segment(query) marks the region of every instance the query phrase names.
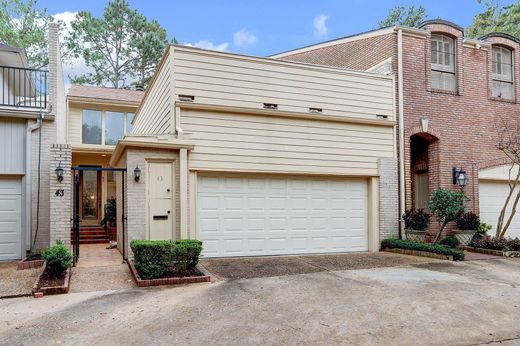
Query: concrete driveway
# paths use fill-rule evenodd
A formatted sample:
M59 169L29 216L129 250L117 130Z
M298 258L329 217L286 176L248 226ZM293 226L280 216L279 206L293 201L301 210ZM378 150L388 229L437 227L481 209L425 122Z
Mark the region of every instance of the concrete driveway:
M47 297L42 299L20 298L0 301L0 344L16 344L37 345L53 343L70 344L204 344L234 345L274 344L319 344L452 345L465 345L504 341L513 344L520 343L520 263L505 259L487 261L422 263L404 266L340 271L325 271L294 275L229 280L171 288L133 289L110 291L72 293L64 296Z

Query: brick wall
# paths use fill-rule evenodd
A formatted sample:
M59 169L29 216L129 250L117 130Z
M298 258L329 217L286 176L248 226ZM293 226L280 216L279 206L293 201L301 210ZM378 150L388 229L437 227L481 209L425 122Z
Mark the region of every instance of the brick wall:
M398 166L397 159L391 158L383 158L379 160L379 170L380 174L379 185L379 222L380 240L399 236L399 229L398 190Z
M58 240L62 241L70 246L70 232L71 224L70 220L71 210L71 196L72 192L71 175L71 146L67 144L53 144L50 149L50 161L49 168L50 188L49 192L50 196L50 244L52 245ZM58 182L55 170L59 164L64 170L63 182Z

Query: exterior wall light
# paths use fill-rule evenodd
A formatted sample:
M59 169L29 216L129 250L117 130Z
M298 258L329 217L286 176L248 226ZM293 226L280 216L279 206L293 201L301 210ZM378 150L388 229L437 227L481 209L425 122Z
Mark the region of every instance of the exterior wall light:
M458 170L455 166L452 169L452 183L460 186L460 187L462 191L467 184L469 180L469 179L466 173L463 169Z
M135 169L134 170L134 178L135 182L139 182L140 180L141 170L138 165L137 165Z
M64 170L61 166L61 161L58 166L55 170L56 175L58 183L63 181L64 171Z

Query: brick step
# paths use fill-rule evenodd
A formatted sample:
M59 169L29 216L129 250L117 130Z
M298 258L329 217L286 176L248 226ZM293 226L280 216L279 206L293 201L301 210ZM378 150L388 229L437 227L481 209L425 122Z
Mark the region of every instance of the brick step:
M105 235L108 233L104 231L80 231L80 236L83 235ZM72 235L75 233L71 232L71 236Z
M102 244L109 243L109 242L108 238L104 239L80 239L80 245L83 244ZM71 243L74 244L73 240Z

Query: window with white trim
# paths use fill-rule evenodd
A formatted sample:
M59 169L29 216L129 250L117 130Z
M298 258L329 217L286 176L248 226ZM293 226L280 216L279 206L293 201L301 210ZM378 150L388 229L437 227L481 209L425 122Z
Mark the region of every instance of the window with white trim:
M514 71L513 64L513 55L512 50L501 46L493 46L492 51L492 96L503 99L514 100L514 80L513 75Z
M92 110L84 109L82 112L82 143L84 144L105 145L112 146L116 145L118 140L131 133L132 129L131 122L134 116L134 112L122 112L110 111Z
M456 59L455 50L455 44L453 39L447 36L440 34L431 34L431 59L432 81L432 88L452 91L456 91L456 68L455 63Z

